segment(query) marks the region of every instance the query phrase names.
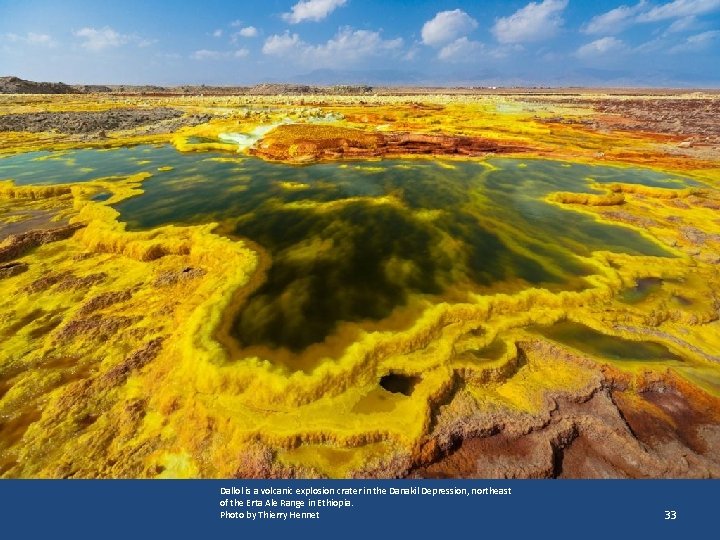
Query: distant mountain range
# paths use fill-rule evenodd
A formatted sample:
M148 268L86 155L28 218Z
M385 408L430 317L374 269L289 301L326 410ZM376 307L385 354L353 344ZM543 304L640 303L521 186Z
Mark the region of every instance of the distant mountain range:
M697 86L683 83L682 78L659 72L646 80L639 82L628 72L620 70L577 69L538 83L528 78L503 76L493 70L472 73L462 72L448 73L441 85L434 79L429 79L421 73L390 70L355 71L321 69L297 76L294 83L271 82L249 86L221 86L199 85L163 86L151 85L76 85L59 82L38 82L26 80L13 76L0 77L0 94L69 94L114 93L152 95L320 95L407 94L430 93L452 93L456 94L486 92L539 91L586 88L626 90L630 89L675 88L701 88ZM717 88L720 80L714 80L711 76L704 88Z
M355 95L373 92L373 87L365 85L349 85L315 86L296 84L267 83L251 86L217 86L195 85L172 86L140 85L70 85L60 82L37 82L25 80L14 76L0 77L0 94L63 94L108 93L170 94L237 94L260 95L307 94L350 94Z
M429 77L419 72L384 69L372 70L350 70L319 69L297 76L292 79L301 83L313 85L334 85L339 83L383 86L426 85L430 83Z

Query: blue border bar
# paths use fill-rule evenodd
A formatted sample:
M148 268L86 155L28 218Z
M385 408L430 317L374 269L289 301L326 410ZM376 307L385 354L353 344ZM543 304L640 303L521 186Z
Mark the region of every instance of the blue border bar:
M301 480L4 480L0 481L0 510L3 538L71 538L75 539L186 538L200 539L275 538L389 538L528 538L689 538L690 533L715 538L719 529L717 504L720 499L720 483L714 480ZM352 506L309 506L325 500L347 501ZM343 488L385 494L337 494ZM255 494L255 490L291 490L291 494ZM318 513L317 517L289 518L290 513ZM309 494L307 490L334 490L334 495ZM468 494L446 494L441 490L464 490ZM408 489L412 494L390 494L397 489ZM231 518L220 518L222 512L238 513ZM259 500L263 506L247 505L249 500ZM491 495L491 488L509 493ZM243 501L242 507L228 501Z

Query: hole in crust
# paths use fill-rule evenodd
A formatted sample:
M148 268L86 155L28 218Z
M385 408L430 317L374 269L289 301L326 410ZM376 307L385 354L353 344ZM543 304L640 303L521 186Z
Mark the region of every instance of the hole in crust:
M392 373L382 377L380 380L380 386L389 392L402 394L406 396L411 396L417 384L421 381L421 377L403 375Z

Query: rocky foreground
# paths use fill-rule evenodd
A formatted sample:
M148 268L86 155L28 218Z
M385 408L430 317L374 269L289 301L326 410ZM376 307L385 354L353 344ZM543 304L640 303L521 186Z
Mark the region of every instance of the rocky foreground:
M183 116L183 112L175 109L165 108L152 108L150 109L112 109L105 111L81 112L49 112L10 114L0 116L0 131L24 131L31 132L58 131L70 134L88 133L106 130L123 130ZM204 122L209 118L205 117Z
M81 134L98 133L133 129L140 126L154 125L167 120L177 120L184 116L184 112L173 108L155 107L154 108L130 109L115 108L103 111L42 112L0 115L0 131L21 131L35 133L54 131L69 134ZM196 125L206 122L210 119L210 115L190 115L181 122L164 123L167 130L173 131L184 125Z
M720 99L702 99L698 96L686 97L675 96L662 98L648 97L641 99L637 97L626 97L622 99L607 97L569 97L556 96L542 100L534 97L531 101L538 103L550 103L573 107L591 107L596 113L590 118L575 120L560 117L553 119L562 122L578 122L594 130L617 130L655 134L669 135L680 139L679 148L720 148Z

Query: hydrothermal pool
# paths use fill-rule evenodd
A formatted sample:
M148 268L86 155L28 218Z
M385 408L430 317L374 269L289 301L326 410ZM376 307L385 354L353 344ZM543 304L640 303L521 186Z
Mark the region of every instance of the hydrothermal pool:
M221 233L251 240L270 260L266 274L236 315L231 332L243 347L284 348L297 352L329 338L342 323L366 324L386 319L412 302L462 301L468 293L513 292L529 287L578 290L587 286L583 278L594 271L584 258L599 250L658 256L670 256L662 247L632 229L597 221L593 217L548 203L543 198L556 191L595 192L591 185L617 182L676 188L695 184L681 177L643 169L595 166L536 159L492 159L485 161L392 160L318 164L299 167L213 153L179 153L170 146L142 146L112 150L77 150L58 153L36 152L0 159L0 177L12 177L17 184L74 182L150 171L154 176L143 183L144 193L115 206L130 229L146 229L169 223L186 224L217 222Z
M629 340L601 333L585 325L570 321L561 321L549 326L532 326L527 329L538 333L548 338L570 346L585 353L616 361L639 362L661 362L667 365L680 362L681 358L671 352L664 345L650 341L639 341Z

